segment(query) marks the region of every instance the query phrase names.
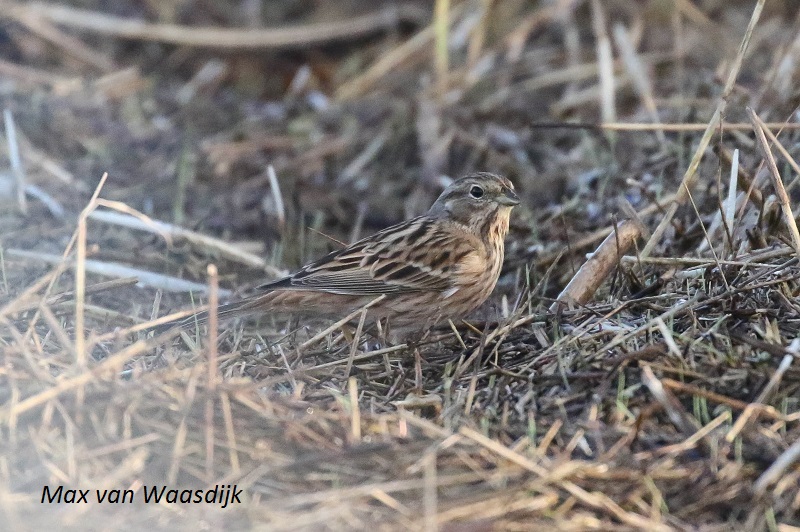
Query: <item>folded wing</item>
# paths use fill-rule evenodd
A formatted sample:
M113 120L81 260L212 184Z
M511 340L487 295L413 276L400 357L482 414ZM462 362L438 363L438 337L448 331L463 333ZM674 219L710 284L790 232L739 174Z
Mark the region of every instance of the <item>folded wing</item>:
M328 255L308 265L291 276L278 281L260 286L259 290L293 289L313 290L346 295L374 295L404 293L422 291L446 291L454 286L451 281L454 265L474 250L460 238L455 238L449 226L428 218L416 218L385 230Z

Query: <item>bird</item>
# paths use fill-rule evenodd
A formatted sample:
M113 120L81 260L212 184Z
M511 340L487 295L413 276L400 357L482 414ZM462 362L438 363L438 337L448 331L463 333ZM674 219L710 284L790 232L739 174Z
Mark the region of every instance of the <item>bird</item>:
M464 317L481 305L493 291L500 274L504 257L504 240L508 232L510 212L521 202L512 182L506 178L488 172L476 172L455 180L447 186L425 214L389 227L312 262L287 277L258 286L250 296L217 307L219 320L257 313L282 313L328 317L344 317L367 305L368 322L386 320L396 335L432 327L440 321ZM156 326L157 333L176 328L186 328L208 321L208 310Z

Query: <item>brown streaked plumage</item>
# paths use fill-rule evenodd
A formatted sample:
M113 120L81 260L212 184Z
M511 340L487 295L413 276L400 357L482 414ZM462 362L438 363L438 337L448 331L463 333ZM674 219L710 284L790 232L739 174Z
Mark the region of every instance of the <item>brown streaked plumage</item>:
M475 173L457 180L447 187L425 215L392 226L311 263L290 276L258 287L255 295L218 307L220 319L261 312L274 312L343 317L383 295L387 296L369 308L369 321L388 318L391 328L405 330L429 326L440 320L462 317L483 303L493 290L500 272L504 255L504 239L508 230L510 210L520 202L509 179L486 173ZM180 326L189 326L207 321L207 311L159 326L159 330Z

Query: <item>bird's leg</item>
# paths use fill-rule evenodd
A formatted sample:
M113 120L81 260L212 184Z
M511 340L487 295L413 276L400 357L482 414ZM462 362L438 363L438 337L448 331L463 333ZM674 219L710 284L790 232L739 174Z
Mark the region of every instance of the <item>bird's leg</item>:
M299 315L291 314L287 323L287 329L290 333L291 342L296 344L298 343L297 339L298 333L302 328L301 324L301 320Z
M361 313L356 327L354 331L350 322L343 325L342 330L345 339L352 347L351 353L355 353L358 344L364 332L364 326L367 316L368 306L366 306L361 309Z
M347 323L341 327L341 331L343 335L346 342L351 345L359 339L355 335L355 331Z
M431 330L429 326L428 326L419 331L406 335L405 342L407 345L409 350L413 351L414 355L415 386L413 392L418 395L423 395L423 385L422 358L420 346L429 335Z
M377 338L380 344L384 345L388 345L387 337L388 335L388 318L384 319L380 319L376 320L375 324L377 328Z
M414 392L418 395L422 395L422 385L423 377L421 365L422 359L419 348L415 346L414 350L415 364L415 385Z

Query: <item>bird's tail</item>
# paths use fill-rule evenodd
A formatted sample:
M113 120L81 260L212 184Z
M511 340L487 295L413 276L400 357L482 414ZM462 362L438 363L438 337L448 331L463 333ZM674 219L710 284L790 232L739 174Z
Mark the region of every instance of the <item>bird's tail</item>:
M152 331L157 335L175 329L188 329L208 323L209 317L209 310L203 310L189 315L185 317L175 319L161 324L155 325L145 331ZM246 315L257 311L261 302L262 297L243 298L242 300L218 306L217 311L217 316L220 321Z

